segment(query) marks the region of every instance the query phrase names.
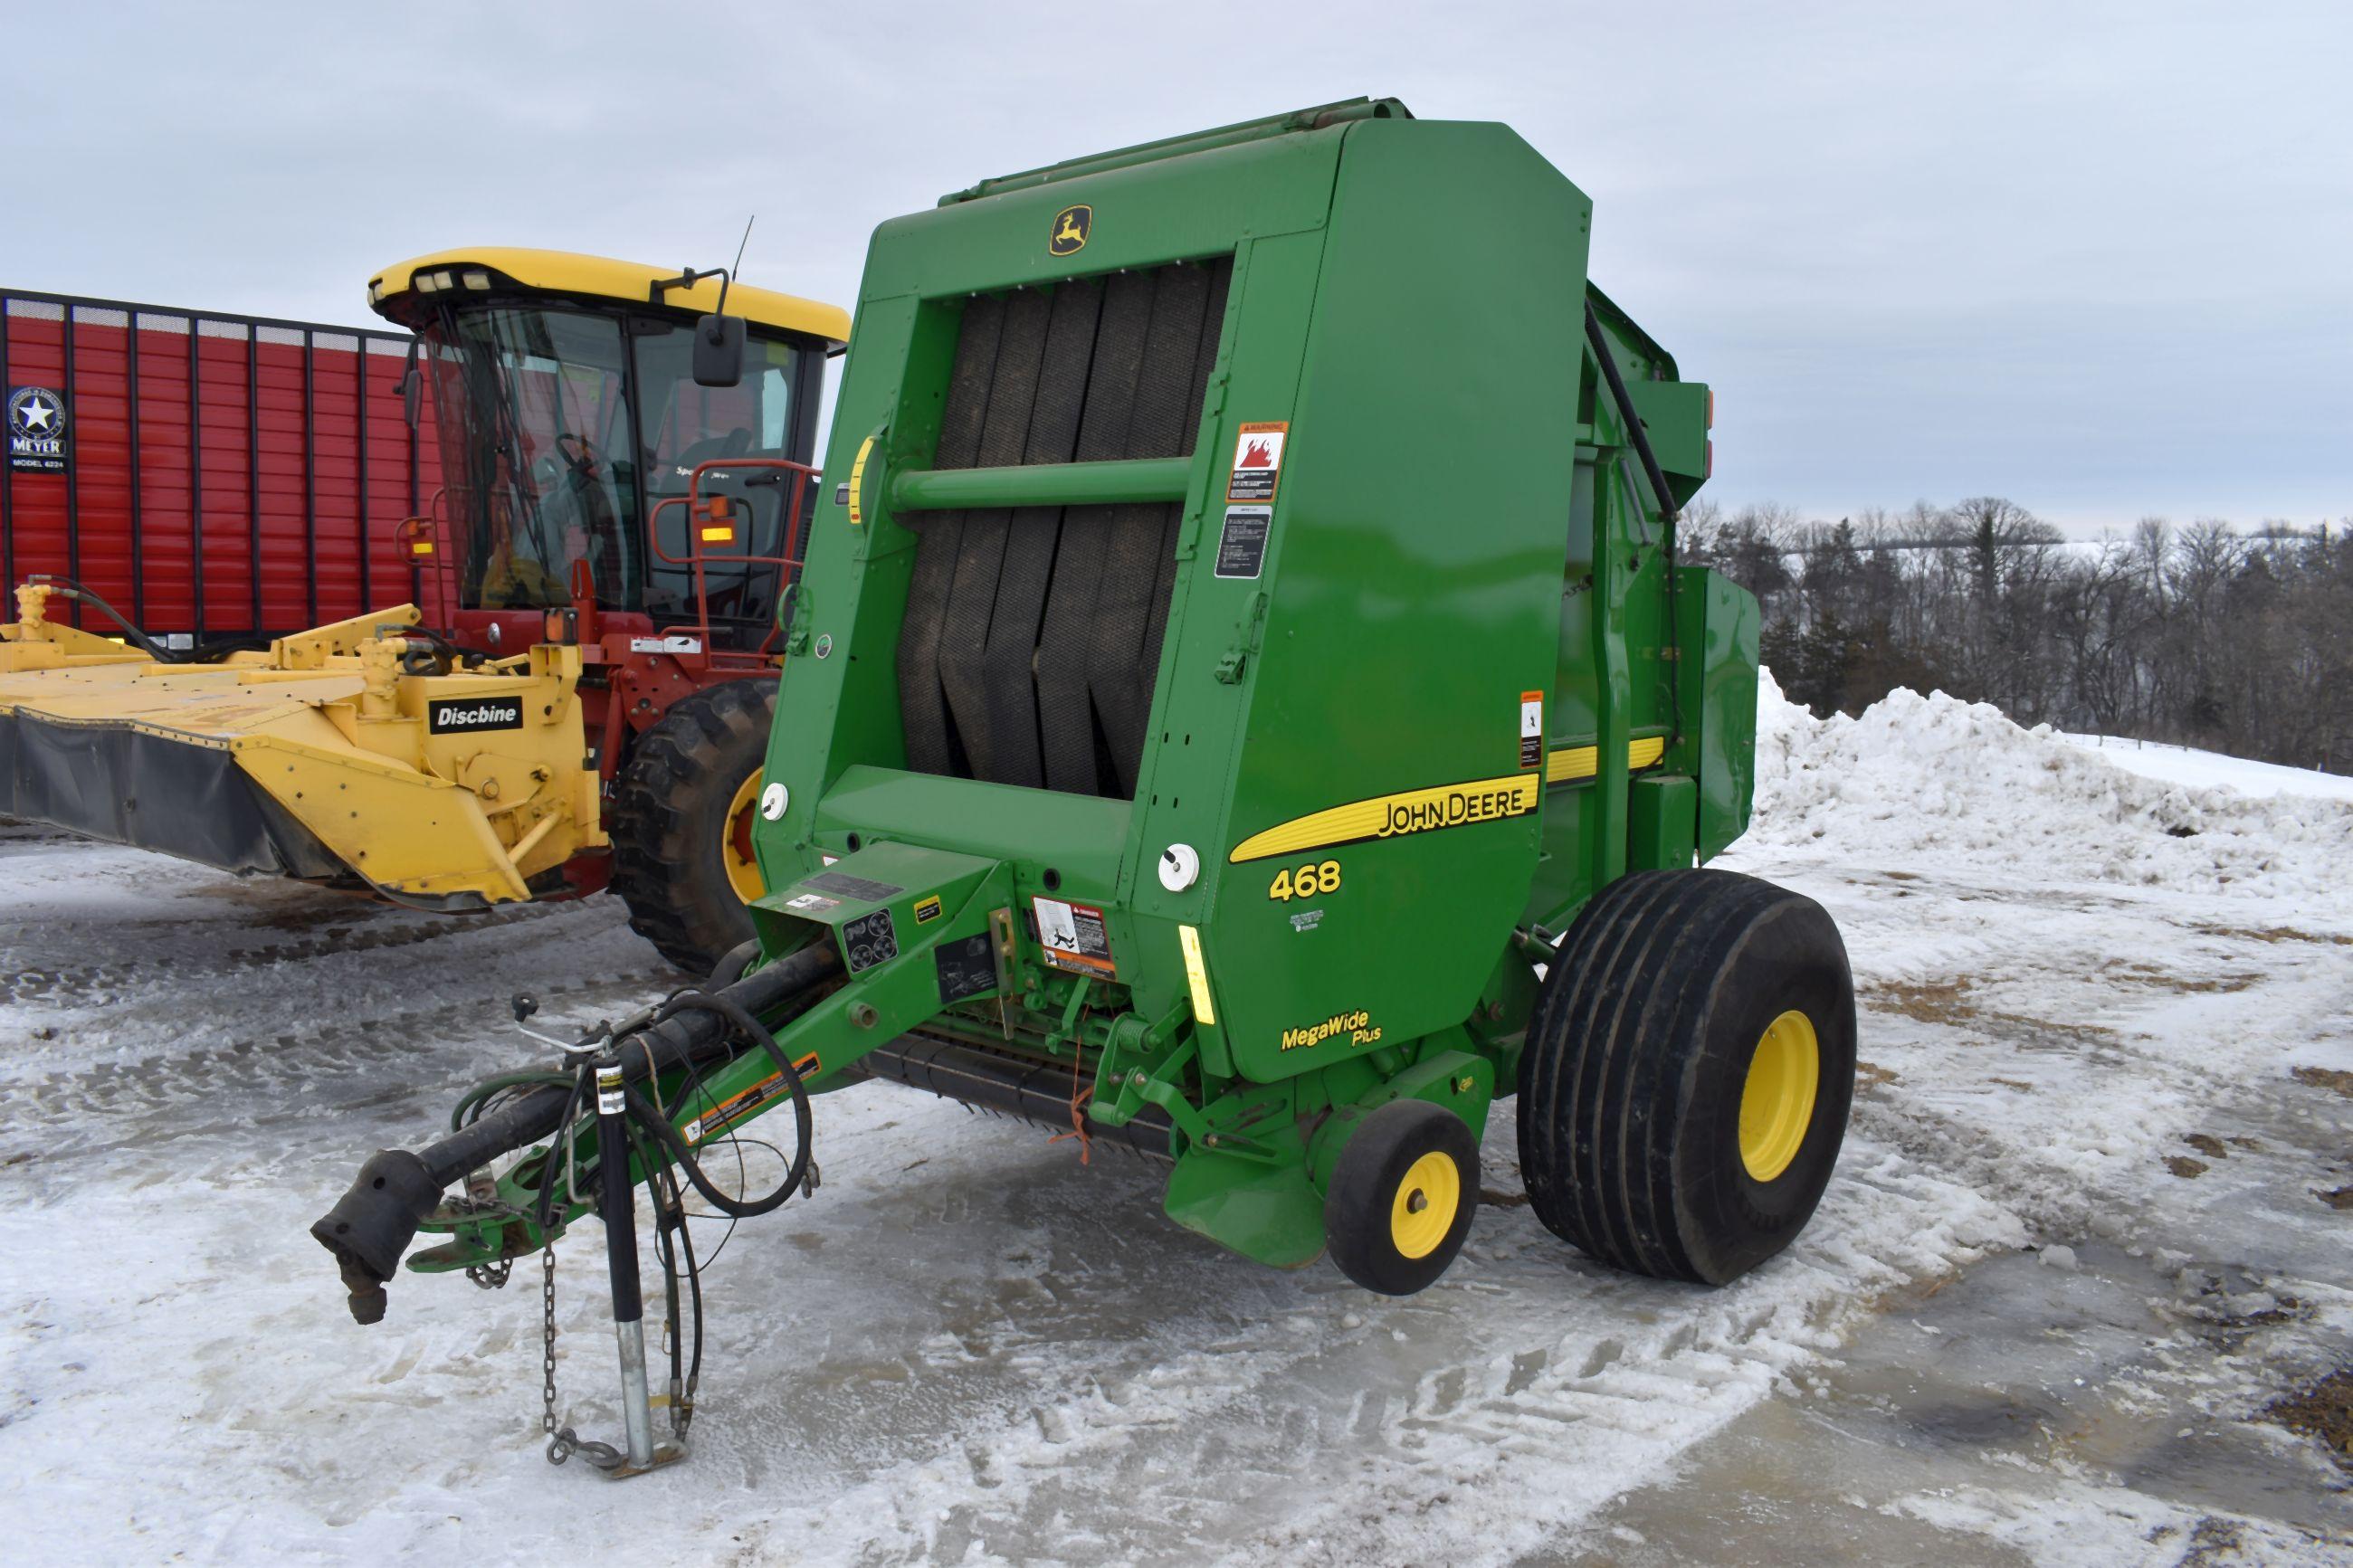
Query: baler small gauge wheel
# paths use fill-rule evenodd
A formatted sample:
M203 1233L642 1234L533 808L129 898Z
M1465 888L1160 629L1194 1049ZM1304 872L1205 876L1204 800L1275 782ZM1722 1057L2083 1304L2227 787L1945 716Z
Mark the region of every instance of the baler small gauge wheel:
M757 804L777 690L775 681L738 679L682 699L638 739L617 782L609 830L614 848L613 889L629 907L630 925L674 965L698 976L753 933L746 902L765 890L751 856L750 826Z
M1855 1072L1855 1020L1850 965L1834 923L1814 900L1749 877L1713 869L1633 873L1607 887L1576 921L1548 971L1521 1058L1517 1110L1522 1169L1533 1210L1546 1226L1597 1259L1630 1272L1721 1286L1779 1253L1808 1222L1828 1183L1845 1131Z
M1460 1116L1430 1101L1400 1099L1367 1114L1342 1149L1324 1200L1327 1245L1333 1260L1349 1279L1368 1289L1396 1297L1416 1293L1438 1279L1463 1245L1479 1200L1478 1141Z

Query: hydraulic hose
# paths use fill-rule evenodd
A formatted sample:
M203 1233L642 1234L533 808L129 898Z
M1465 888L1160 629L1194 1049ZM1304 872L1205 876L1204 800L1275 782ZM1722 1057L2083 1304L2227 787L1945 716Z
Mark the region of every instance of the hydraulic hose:
M381 1150L365 1162L347 1192L310 1230L335 1258L352 1298L353 1315L363 1323L379 1321L385 1309L384 1285L391 1279L420 1224L439 1204L443 1191L472 1171L551 1135L565 1123L577 1089L575 1085L553 1082L528 1090L420 1151ZM757 1020L764 1014L785 1023L814 1004L813 991L841 967L838 951L827 944L803 949L708 996L694 993L666 1005L653 1022L628 1036L628 1049L617 1053L628 1081L693 1064L720 1047L731 1032L745 1029L781 1062L784 1054ZM797 1074L793 1077L803 1147L795 1179L805 1174L809 1122Z
M677 1180L662 1169L637 1125L629 1126L629 1143L655 1206L655 1254L663 1269L668 1331L665 1335L670 1361L670 1391L675 1420L691 1417L691 1400L700 1375L704 1322L698 1264ZM684 1364L679 1280L683 1271L691 1299L693 1342L691 1366Z
M797 1137L795 1154L783 1184L765 1197L751 1201L728 1195L708 1180L694 1152L669 1117L634 1088L628 1089L630 1108L638 1121L659 1143L706 1202L733 1218L749 1218L773 1212L801 1187L807 1172L813 1134L813 1115L807 1094L797 1068L762 1024L734 1001L722 994L689 992L666 1002L658 1017L667 1019L682 1013L706 1013L717 1016L764 1048L783 1077L793 1101Z
M486 1102L501 1090L530 1085L568 1087L574 1081L570 1076L552 1071L530 1070L493 1075L476 1083L462 1095L451 1112L450 1126L453 1133L467 1126L466 1112Z
M831 946L807 948L703 999L711 1006L687 1006L694 993L666 1005L650 1026L630 1036L630 1048L621 1055L625 1074L631 1082L696 1061L733 1028L761 1029L754 1015L776 1011L837 971L839 959ZM417 1153L427 1174L444 1188L497 1158L552 1134L560 1123L571 1087L550 1084L515 1100ZM720 1011L723 1001L733 1012Z
M685 1163L689 1176L707 1201L741 1218L770 1212L801 1186L807 1171L813 1133L813 1112L799 1070L766 1028L738 1004L722 995L691 993L672 999L662 1010L663 1018L686 1011L705 1011L718 1015L763 1048L783 1077L793 1101L797 1140L796 1153L784 1184L772 1197L754 1204L732 1203L715 1192L701 1176L699 1164L687 1153ZM670 1148L675 1158L686 1151L682 1139ZM675 1130L665 1118L662 1126L675 1137Z
M1650 444L1646 427L1635 411L1621 374L1593 307L1588 301L1585 308L1586 334L1620 416L1655 495L1663 519L1671 525L1678 521L1679 510L1662 468Z
M91 605L121 628L127 639L159 663L183 662L191 656L166 649L111 606L104 598L71 580L40 574L26 579L32 583L48 585L58 595Z
M701 988L707 992L733 985L759 956L759 945L757 938L750 939L723 953Z

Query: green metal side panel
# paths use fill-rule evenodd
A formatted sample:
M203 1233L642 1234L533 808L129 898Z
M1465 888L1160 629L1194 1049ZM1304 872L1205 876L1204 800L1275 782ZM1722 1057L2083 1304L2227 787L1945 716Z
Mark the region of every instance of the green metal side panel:
M1653 772L1633 779L1630 788L1629 870L1687 868L1693 865L1697 839L1697 782L1686 775Z
M1430 831L1303 831L1293 851L1235 861L1252 837L1345 804L1431 789L1440 811L1492 812L1496 795L1542 773L1521 765L1521 694L1549 689L1555 670L1571 464L1491 460L1498 453L1571 452L1589 202L1505 127L1373 121L1348 131L1295 401L1272 383L1245 386L1239 368L1211 449L1229 457L1239 422L1289 421L1289 440L1262 580L1215 581L1198 570L1171 691L1171 728L1232 746L1245 734L1222 826L1207 833L1172 807L1183 744L1163 748L1155 804L1142 801L1145 845L1187 840L1216 865L1206 930L1210 970L1237 1068L1250 1078L1287 1077L1379 1041L1403 1042L1461 1022L1509 938L1535 870L1539 816L1494 815ZM1280 311L1259 319L1261 247L1254 247L1237 342L1300 332L1304 291L1287 280ZM1257 591L1268 605L1240 689L1206 685ZM1339 889L1286 900L1269 897L1279 873L1336 862Z
M1630 744L1662 748L1662 754L1627 782L1623 807L1614 805L1607 768L1552 783L1546 792L1542 851L1523 920L1558 931L1607 881L1625 869L1690 863L1697 829L1679 805L1666 808L1643 780L1694 774L1700 749L1696 688L1685 692L1684 644L1696 647L1704 606L1690 597L1672 564L1672 537L1639 467L1627 432L1588 353L1578 391L1579 422L1552 703L1546 716L1550 749L1598 747L1605 717L1605 678L1622 668L1624 696L1612 730ZM1585 292L1679 502L1699 488L1706 462L1707 388L1673 380L1674 362L1589 282ZM1609 659L1599 657L1594 619L1613 598L1620 636L1609 642ZM1614 580L1599 571L1606 542Z
M1707 463L1707 387L1702 384L1659 381L1630 382L1628 390L1662 469L1668 474L1695 480L1705 477Z
M1696 687L1700 720L1699 786L1699 855L1703 861L1713 858L1746 830L1753 802L1761 620L1757 601L1746 589L1712 571L1686 567L1684 600L1705 605L1699 646L1685 649L1687 681Z

